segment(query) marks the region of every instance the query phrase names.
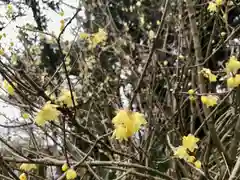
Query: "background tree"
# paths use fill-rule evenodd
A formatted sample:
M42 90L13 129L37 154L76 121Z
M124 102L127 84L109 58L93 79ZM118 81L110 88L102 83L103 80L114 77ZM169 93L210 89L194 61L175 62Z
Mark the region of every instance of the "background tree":
M30 8L35 23L23 25L19 29L18 39L21 49L13 41L6 48L1 43L0 52L0 71L3 81L1 100L16 107L21 111L21 117L11 118L2 114L7 123L0 124L3 129L8 131L8 136L1 136L0 170L1 178L8 179L76 179L191 179L238 179L239 173L239 135L240 121L238 116L240 75L237 73L240 68L239 55L239 2L235 0L197 0L175 1L163 0L115 1L103 0L79 1L76 7L64 1L43 1L37 0L19 1L2 1L6 11L1 27L2 31L12 22L18 21ZM59 23L60 34L54 34L48 28L48 14L44 12L47 7L63 18ZM74 13L69 19L65 17L63 7L70 7ZM74 40L63 38L68 28L71 28ZM3 40L8 38L8 33L2 33L0 37ZM12 132L18 132L18 139L13 138ZM79 16L81 10L85 13L85 17ZM76 21L76 27L71 26Z

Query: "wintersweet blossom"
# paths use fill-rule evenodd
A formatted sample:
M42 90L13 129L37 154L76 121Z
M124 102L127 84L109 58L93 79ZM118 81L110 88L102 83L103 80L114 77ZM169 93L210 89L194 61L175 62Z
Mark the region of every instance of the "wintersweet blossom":
M214 2L209 2L208 8L207 8L209 12L216 12L217 10L217 4Z
M19 179L22 180L27 180L27 177L25 173L21 173L23 174L20 174Z
M146 124L147 123L144 117L144 115L138 112L133 112L126 109L123 109L118 111L116 116L112 119L112 123L114 124L115 129L112 136L121 141L124 140L126 140L139 130L141 126Z
M22 116L23 119L28 119L29 118L29 114L27 113L23 113Z
M76 172L74 169L68 169L66 172L66 179L69 180L73 180L77 177L77 173Z
M187 162L191 163L195 163L193 162L197 159L193 156L188 156L187 158Z
M236 74L237 72L240 68L240 63L235 56L231 56L227 63L226 64L226 72L228 73L232 73Z
M195 167L199 169L201 168L201 162L198 160L194 162Z
M223 0L215 0L215 2L217 6L221 6L223 4Z
M20 169L24 171L27 171L28 172L32 170L37 169L37 166L35 164L31 164L23 163L22 165L21 163Z
M15 90L14 90L13 86L9 83L7 82L9 81L5 80L3 82L3 86L6 91L11 95L14 95Z
M98 32L93 34L92 35L90 39L91 39L90 45L91 43L92 47L96 47L97 45L106 41L107 39L107 34L104 30L104 29L99 28Z
M199 141L199 138L196 138L194 135L190 134L188 136L184 136L182 140L182 145L191 152L192 152L196 149L198 148L197 142Z
M216 79L216 75L213 74L210 69L206 68L203 68L201 71L202 75L206 78L211 82L216 82L217 78Z
M60 94L59 98L56 100L64 104L68 107L73 107L73 100L72 102L71 92L69 90L63 89ZM72 92L73 98L75 105L77 105L77 101L76 94L75 92Z
M189 154L190 152L194 152L198 147L197 143L199 140L200 139L191 134L187 135L189 136L184 136L182 140L182 145L178 146L174 151L174 156L178 158L182 159L192 164L197 168L201 168L201 162L198 160L196 160L195 156Z
M237 75L228 78L227 80L227 84L228 88L234 88L239 86L240 84L240 74L235 74Z
M174 153L174 157L175 156L181 159L187 159L189 155L187 152L187 149L185 147L181 146L177 147Z
M189 94L189 100L191 101L195 101L196 99L195 95L195 91L193 89L189 89L187 93Z
M35 119L36 124L40 125L38 126L43 126L47 121L56 120L58 120L59 114L60 116L60 111L59 111L56 109L58 106L54 104L51 104L51 103L49 100L42 108L38 113Z
M64 171L64 172L68 170L69 168L67 163L64 163L62 166L62 171Z
M216 105L219 98L218 96L210 95L206 96L201 96L201 99L202 103L208 107L211 107Z
M83 32L79 33L80 40L81 39L83 39L84 40L90 37L89 34L85 33L86 32Z
M61 23L60 27L60 31L62 31L63 30L65 25L65 21L63 20L64 19L60 20L60 25Z

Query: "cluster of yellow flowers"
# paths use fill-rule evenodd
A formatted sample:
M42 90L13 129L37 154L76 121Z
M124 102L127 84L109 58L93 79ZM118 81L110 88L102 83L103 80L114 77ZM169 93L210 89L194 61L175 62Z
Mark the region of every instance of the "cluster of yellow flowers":
M211 2L209 2L208 8L207 8L209 12L216 12L218 7L222 5L223 4L223 0L214 0Z
M89 47L87 48L91 49L95 48L98 45L105 42L107 39L107 33L103 30L105 29L99 28L98 32L96 33L91 34L85 33L83 32L79 34L80 38L80 39L87 40L88 44L89 42Z
M30 164L25 163L21 164L20 169L21 170L22 170L26 172L31 172L29 171L33 170L37 169L37 166L34 164ZM26 173L22 173L21 175L20 173L19 179L22 180L27 180L27 176Z
M129 137L130 137L139 130L141 126L146 124L147 123L144 117L144 115L138 112L134 112L126 109L120 109L122 110L118 110L117 114L112 120L113 125L114 123L114 127L115 129L113 133L113 137L117 137L115 138L121 141L124 140L126 140L127 141Z
M218 96L212 95L209 95L205 96L201 96L201 99L202 103L208 107L212 107L216 105L219 98Z
M6 91L11 95L14 95L15 90L14 89L12 85L7 82L9 81L5 80L3 82L3 86ZM13 82L14 86L16 86L15 82L14 84Z
M219 97L214 95L208 95L206 96L201 96L201 102L208 107L212 107L216 105L219 99ZM193 89L189 89L191 90L188 90L189 100L191 101L195 101L196 99L195 91Z
M69 180L74 180L77 176L77 174L75 170L71 168L68 167L67 163L66 163L62 165L62 171L65 172L66 172L66 179Z
M57 107L59 107L59 105L53 104L51 104L51 101L49 101L45 103L45 104L42 108L38 113L35 119L36 124L40 125L38 126L43 126L47 121L58 120L60 113L61 115L60 111L57 110ZM73 102L71 96L71 92L68 90L64 90L66 89L62 90L60 95L56 102L60 103L60 105L65 105L68 107L73 107ZM75 105L77 105L76 96L76 95L73 91L73 97Z
M174 156L179 157L177 158L184 159L186 161L195 165L195 167L200 169L201 167L201 162L198 160L196 160L195 156L189 154L193 154L196 149L198 149L198 147L197 143L199 140L199 138L196 138L194 135L190 134L188 136L184 136L182 140L182 145L176 148L175 153L174 151Z
M228 76L230 76L227 80L227 86L230 88L234 88L239 86L240 82L240 74L237 74L237 73L240 68L240 63L235 56L231 56L227 63L226 64L225 70L226 70Z
M210 81L208 82L215 82L218 80L216 78L218 77L212 73L210 69L206 68L203 68L201 71L202 75Z

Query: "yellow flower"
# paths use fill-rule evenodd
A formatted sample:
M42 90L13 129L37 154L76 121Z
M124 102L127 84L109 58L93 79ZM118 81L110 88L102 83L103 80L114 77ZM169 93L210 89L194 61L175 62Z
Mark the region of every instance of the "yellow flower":
M196 138L194 135L190 134L188 136L184 136L182 140L182 143L183 147L187 149L191 152L192 152L199 147L198 146L196 143L199 141L199 138Z
M14 89L12 85L10 84L5 80L4 79L3 85L4 89L11 95L14 95L15 90ZM15 85L15 84L14 83L14 85Z
M86 32L81 32L79 35L80 39L86 39L90 37L89 34L85 33Z
M64 163L62 166L62 171L64 171L64 172L68 170L69 168L67 163Z
M227 73L231 73L229 72L236 74L237 72L240 68L240 63L235 56L231 56L229 60L226 64L226 69Z
M194 162L196 158L193 156L188 156L187 158L187 162L192 163Z
M125 140L127 141L129 136L132 134L129 134L129 130L128 133L126 127L122 126L124 125L118 125L114 127L116 128L115 129L113 133L112 137L114 137L118 140L120 141Z
M139 130L141 126L142 125L146 125L147 122L146 121L143 114L142 114L138 112L133 112L132 114L132 118L134 122L134 126L133 131L135 132L139 131Z
M233 77L231 77L227 79L227 85L229 88L233 88L236 87L235 78Z
M188 152L187 154L187 149L185 147L181 146L177 147L174 153L174 157L175 156L181 159L185 159L186 160L189 156Z
M221 0L215 0L216 5L219 6L223 4L223 1Z
M60 94L60 98L59 96L58 101L63 103L64 104L68 106L66 107L73 107L73 103L71 95L71 92L69 90L63 89ZM73 92L72 91L74 101L75 103L75 105L77 105L76 94Z
M194 162L195 167L199 169L201 168L201 162L198 160Z
M211 107L216 105L219 98L218 97L218 96L209 95L207 96L201 96L201 99L202 103L208 107Z
M217 4L213 2L209 2L208 8L207 8L209 12L216 12L217 10Z
M188 92L189 95L193 95L194 94L194 90L193 89L189 89Z
M61 23L60 30L61 31L64 29L65 25L65 24L64 20L60 20L60 25Z
M99 44L107 40L107 34L103 29L99 28L98 32L93 34L91 37L90 44L94 47L95 47Z
M123 109L118 111L116 116L112 119L112 123L114 124L115 129L113 133L113 137L117 137L115 138L121 141L124 139L124 140L128 140L126 139L131 136L135 133L140 129L141 125L145 125L147 123L144 117L144 115L138 112L134 112L127 110L126 110Z
M22 116L24 119L28 119L29 118L29 114L27 113L23 113Z
M58 116L60 115L60 111L57 110L57 105L51 104L51 103L49 100L38 113L35 119L36 124L40 125L38 126L42 126L47 122L45 121L58 120Z
M58 14L61 16L64 16L64 11L62 11Z
M192 95L190 95L189 98L190 101L195 101L196 99L196 97Z
M216 80L216 75L212 74L211 70L207 68L203 68L201 71L201 72L205 78L208 78L210 82L216 82L217 78Z
M69 180L73 180L77 177L77 173L76 172L74 169L68 169L66 172L66 179Z
M20 180L27 180L27 177L25 173L22 173L19 177Z
M240 82L240 74L236 74L238 75L235 75L235 77L231 77L227 79L227 84L228 88L234 88L239 86Z
M27 171L28 172L32 170L37 169L37 166L35 164L31 164L23 163L22 165L21 163L20 169L24 171Z

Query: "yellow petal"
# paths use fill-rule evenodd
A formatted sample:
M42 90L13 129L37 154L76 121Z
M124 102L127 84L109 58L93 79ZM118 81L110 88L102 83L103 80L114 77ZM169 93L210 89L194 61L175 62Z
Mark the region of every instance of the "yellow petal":
M193 152L197 147L198 149L198 145L196 144L199 140L199 138L197 138L193 135L189 134L188 136L184 136L182 142L183 147L184 147L190 151L191 152Z
M62 171L64 171L64 172L69 168L67 163L64 163L62 166Z
M218 96L209 95L207 96L201 96L201 99L202 103L208 107L215 106L216 105L219 98L218 97Z
M129 133L127 133L127 129L122 125L120 125L115 128L117 129L115 129L113 134L115 135L113 136L117 138L115 139L122 141L122 140L126 140L127 142L129 135Z
M189 89L191 90L188 90L188 94L191 95L193 95L195 91L193 89Z
M68 106L66 107L73 107L73 103L71 95L71 92L68 90L65 89L61 90L61 92L59 98L57 100L58 102L62 102L64 104ZM76 94L73 92L72 91L73 98L75 105L77 105L77 101Z
M49 100L37 114L36 119L35 117L35 122L40 126L42 126L48 121L58 120L59 114L60 116L60 111L59 111L56 109L58 106L54 104L51 104L51 103Z
M217 4L213 2L209 2L208 8L207 8L209 12L216 12L217 10Z
M227 84L228 88L235 88L236 87L235 78L233 77L231 77L227 79Z
M74 169L68 169L66 172L66 179L69 180L73 180L77 177L77 173L76 172Z
M194 162L196 158L193 156L189 156L187 159L187 160L189 163L193 163Z
M24 119L28 119L29 118L29 114L27 113L23 113L22 116Z
M221 0L215 0L216 5L219 6L223 4L223 1Z
M226 69L227 73L231 73L229 72L236 74L234 73L238 73L237 72L240 68L240 63L235 56L231 56L229 60L226 64Z
M23 163L22 165L21 163L20 169L28 172L29 171L36 169L37 169L37 166L35 164L31 164Z
M27 180L27 177L25 173L22 173L19 177L20 180Z
M180 146L178 147L177 147L174 153L174 157L175 156L181 159L187 159L189 156L188 152L187 154L187 149L185 147L181 146Z
M194 162L195 167L199 169L201 168L201 162L198 160Z

